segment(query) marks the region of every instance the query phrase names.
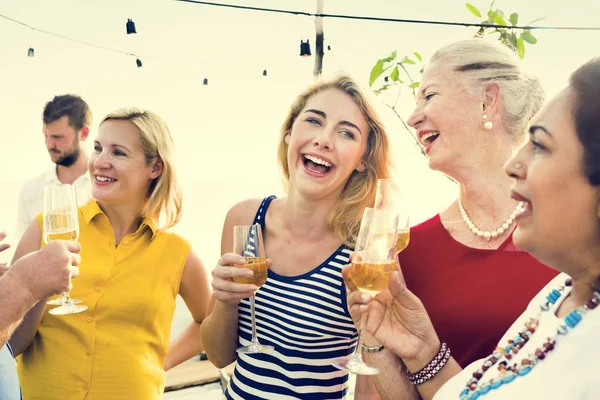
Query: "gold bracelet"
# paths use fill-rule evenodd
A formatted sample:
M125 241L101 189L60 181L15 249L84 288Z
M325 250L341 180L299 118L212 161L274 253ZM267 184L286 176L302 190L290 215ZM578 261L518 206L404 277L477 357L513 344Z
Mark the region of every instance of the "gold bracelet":
M367 346L364 344L362 344L362 349L366 351L368 353L374 353L382 351L384 348L385 347L381 344L377 346Z

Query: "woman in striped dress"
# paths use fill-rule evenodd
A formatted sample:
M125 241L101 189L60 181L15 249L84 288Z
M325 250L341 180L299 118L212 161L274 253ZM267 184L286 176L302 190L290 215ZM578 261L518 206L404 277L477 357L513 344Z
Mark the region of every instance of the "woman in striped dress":
M388 142L384 129L367 96L351 77L340 75L331 80L317 82L300 94L293 103L282 127L278 156L286 183L287 197L245 200L233 206L228 213L223 228L221 250L223 255L213 272L214 295L209 315L203 323L202 338L209 358L219 369L237 361L234 373L226 392L227 399L343 399L348 392L348 373L332 367L332 360L349 354L355 349L357 334L346 304L346 291L341 274L341 267L347 263L358 231L363 210L374 203L377 179L389 178ZM234 267L241 257L231 253L233 226L261 223L266 253L270 263L267 281L256 294L256 325L261 344L273 346L274 350L267 353L238 355L236 348L249 345L252 335L252 326L248 299L257 288L253 285L233 283L233 277L251 275L251 270Z

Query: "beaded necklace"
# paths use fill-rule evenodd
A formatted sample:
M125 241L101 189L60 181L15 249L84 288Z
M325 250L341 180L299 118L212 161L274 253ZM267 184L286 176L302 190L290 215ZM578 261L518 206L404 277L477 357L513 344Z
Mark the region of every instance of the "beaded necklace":
M571 311L564 319L564 324L560 324L555 335L546 339L542 346L535 349L534 353L530 353L526 358L522 359L520 365L516 363L510 365L510 361L529 340L530 336L534 334L539 324L539 319L542 313L550 310L551 306L560 298L565 288L572 285L571 279L566 279L565 284L553 290L547 296L545 302L540 306L540 310L536 316L525 323L525 329L520 332L503 347L497 347L492 355L487 358L480 367L466 383L466 387L459 395L460 400L474 400L503 385L511 382L520 376L525 376L541 361L545 359L548 353L554 349L557 337L561 335L565 335L581 321L583 315L600 304L600 292L596 291L588 303L575 310ZM484 372L496 364L499 372L498 377L481 383Z

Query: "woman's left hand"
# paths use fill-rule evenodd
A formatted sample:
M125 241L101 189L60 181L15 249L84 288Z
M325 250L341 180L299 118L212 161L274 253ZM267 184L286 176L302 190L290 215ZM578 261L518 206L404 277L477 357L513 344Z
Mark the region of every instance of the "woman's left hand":
M350 292L348 296L348 307L356 324L360 314L364 313L366 318L364 329L388 349L408 363L414 360L424 359L429 360L437 353L440 343L427 313L422 303L406 286L399 269L391 275L388 288L373 298L369 295L361 292L352 284L349 275L350 266L346 266L341 270Z

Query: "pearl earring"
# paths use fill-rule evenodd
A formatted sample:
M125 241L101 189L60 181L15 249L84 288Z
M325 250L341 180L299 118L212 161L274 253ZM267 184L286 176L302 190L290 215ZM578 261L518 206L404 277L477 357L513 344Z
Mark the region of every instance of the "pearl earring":
M485 121L483 124L483 126L484 130L489 131L491 131L493 128L493 122L491 121L487 121L488 117L487 114L483 114L482 117L483 121Z

